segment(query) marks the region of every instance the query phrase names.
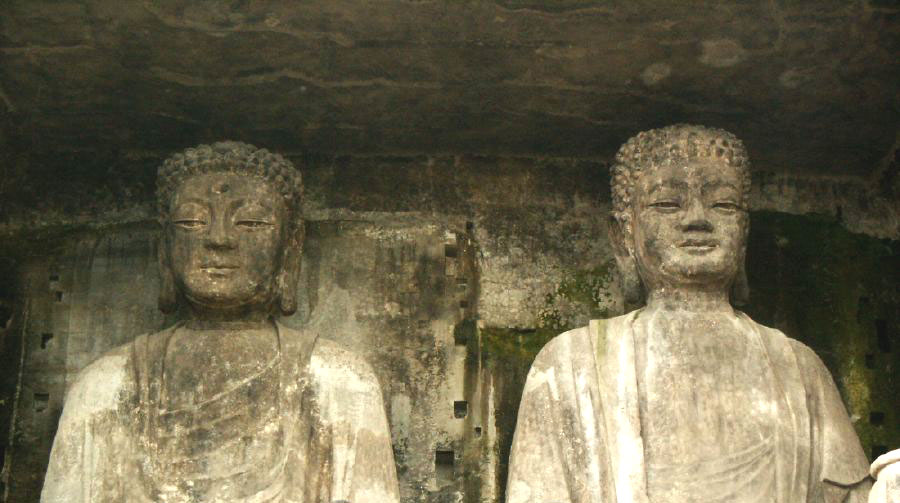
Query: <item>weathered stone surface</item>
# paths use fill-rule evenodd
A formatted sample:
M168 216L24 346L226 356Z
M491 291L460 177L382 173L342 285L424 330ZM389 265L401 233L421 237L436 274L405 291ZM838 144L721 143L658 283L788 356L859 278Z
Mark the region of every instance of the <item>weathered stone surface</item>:
M170 151L231 136L284 152L313 152L323 154L463 154L545 156L609 159L617 145L636 131L677 121L713 124L737 132L748 144L758 172L852 176L875 184L893 175L886 171L897 140L898 28L896 7L869 2L693 2L689 4L648 2L419 2L387 0L362 5L355 1L288 2L5 2L0 17L0 133L6 146L4 164L15 165L20 156L33 157L22 183L6 185L2 193L41 192L65 179L69 187L115 186L105 174L152 183L152 166ZM97 203L85 197L77 208Z
M159 171L158 191L162 237L158 245L159 309L177 315L179 322L158 332L140 335L93 360L65 364L82 368L68 389L41 493L41 502L56 503L242 501L400 501L387 420L378 379L366 361L336 343L319 339L317 331L292 329L277 322L276 315L295 313L303 229L299 211L302 186L298 172L284 158L242 143L226 142L193 148L168 158ZM49 393L35 393L35 411L44 412L49 404ZM86 337L65 337L65 343L93 342L100 332ZM90 347L74 348L66 357L94 353ZM62 303L67 293L57 289L54 300ZM102 316L93 319L104 326Z
M525 371L542 345L557 332L621 312L621 291L609 275L612 257L604 220L609 207L606 167L619 143L636 131L675 121L696 121L726 127L746 139L754 162L752 232L771 246L751 249L752 317L799 338L824 356L871 457L900 440L892 382L897 368L895 265L900 227L900 188L896 158L897 8L889 2L703 2L685 6L655 2L517 1L442 3L387 0L363 5L356 2L153 2L6 2L0 9L0 298L14 314L2 338L4 368L17 369L24 356L24 374L3 375L0 417L5 439L13 404L19 404L4 471L25 491L10 493L9 501L27 501L39 488L66 379L113 344L94 334L132 334L161 328L151 291L126 300L117 293L135 267L151 282L156 272L146 228L152 227L154 170L166 155L188 145L231 137L290 153L308 181L304 212L311 220L309 254L323 231L335 249L334 264L376 263L370 256L414 247L413 255L441 256L425 244L444 240L445 231L465 236L470 221L475 252L464 300L450 295L441 301L452 307L442 322L470 335L461 396L456 388L389 399L387 390L406 374L387 370L403 358L416 360L420 346L438 355L449 343L442 329L395 345L402 358L368 344L395 330L392 301L412 314L417 297L397 302L381 273L357 269L361 283L341 298L347 305L391 305L391 309L353 314L374 335L345 342L373 363L385 392L406 501L423 497L453 501L464 483L468 502L474 484L485 498L502 494L509 445ZM468 400L470 414L463 432L462 463L482 461L477 476L458 481L463 464L448 478L446 420L449 396ZM453 358L428 357L429 383L447 382ZM410 443L416 454L397 443L417 420L430 433ZM774 291L808 291L808 303L787 302ZM441 481L430 485L437 446L442 450ZM59 304L52 297L67 284L78 290ZM47 280L56 264L64 271L52 290ZM63 332L77 332L69 355ZM413 276L418 258L400 268ZM840 326L831 333L810 327Z
M774 329L757 324L728 303L746 303L748 293L744 262L749 219L746 207L750 184L746 152L740 140L725 131L697 126L680 125L639 133L619 149L612 182L613 204L612 243L626 298L647 303L643 308L615 318L591 320L589 326L569 331L551 340L536 357L524 387L510 458L506 502L519 503L538 501L590 502L623 500L637 502L731 501L736 502L829 500L865 503L869 494L868 463L837 390L823 363L808 347Z
M881 456L873 462L871 469L871 476L876 479L875 483L870 494L869 503L883 503L897 500L900 496L900 449L897 449Z

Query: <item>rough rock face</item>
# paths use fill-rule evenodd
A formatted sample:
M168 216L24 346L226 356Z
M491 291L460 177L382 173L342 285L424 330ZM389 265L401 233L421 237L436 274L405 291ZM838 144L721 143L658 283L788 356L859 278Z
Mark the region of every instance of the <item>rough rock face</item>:
M355 328L366 337L336 337L370 361L384 389L404 502L493 501L503 493L509 448L525 372L543 343L563 331L624 310L606 234L609 205L608 164L616 147L634 132L679 121L726 128L746 140L752 163L750 278L750 316L810 344L833 373L868 454L900 443L894 382L899 368L897 258L900 229L900 180L897 163L898 8L890 2L624 2L519 0L456 2L314 0L257 2L15 1L0 9L0 368L0 417L5 461L1 478L7 501L35 501L67 382L102 351L166 324L156 308L153 192L155 169L167 155L191 145L233 138L286 153L305 175L307 227L301 309L287 324ZM140 277L146 290L129 288Z
M886 172L897 139L898 9L889 2L672 2L528 1L426 2L391 0L368 2L318 0L310 2L120 1L6 2L0 12L0 132L7 171L0 194L12 193L28 208L38 205L49 186L96 195L129 181L150 184L149 167L168 153L195 144L234 138L286 153L347 154L425 154L448 153L609 158L617 145L636 131L680 121L726 128L746 140L757 171L855 176L874 183L896 175ZM75 200L77 209L104 204L96 196ZM134 187L120 197L134 197Z

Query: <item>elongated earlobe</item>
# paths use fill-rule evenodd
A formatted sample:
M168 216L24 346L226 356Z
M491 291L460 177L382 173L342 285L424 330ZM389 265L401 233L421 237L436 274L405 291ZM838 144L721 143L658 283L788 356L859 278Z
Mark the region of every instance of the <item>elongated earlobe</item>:
M291 287L290 275L284 271L277 277L277 283L279 303L279 308L282 315L289 316L296 312L297 308L297 304L296 287Z
M178 295L166 248L166 240L164 236L158 240L157 247L158 266L160 277L160 288L158 300L158 308L165 314L170 314L175 312L178 307Z
M627 243L632 237L626 222L621 222L613 216L608 221L608 231L609 239L613 249L622 289L626 305L637 305L643 303L645 294L643 285L637 269L636 261Z
M294 236L289 242L284 256L282 270L276 279L277 297L278 306L283 316L290 316L298 309L297 292L297 285L301 268L301 263L302 247L304 236L304 227L303 223L299 223Z
M616 256L616 260L626 304L634 305L643 304L645 294L635 261L633 257L622 257Z
M739 269L731 288L730 297L732 305L739 307L749 304L750 298L750 290L746 272L746 268L745 259L741 261Z

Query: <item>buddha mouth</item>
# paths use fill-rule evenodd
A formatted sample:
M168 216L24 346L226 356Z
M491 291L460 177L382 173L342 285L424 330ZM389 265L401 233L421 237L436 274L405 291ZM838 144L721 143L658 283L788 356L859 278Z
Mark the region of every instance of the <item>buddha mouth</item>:
M209 265L205 265L201 267L201 270L210 274L226 274L234 270L238 269L238 267L233 265L225 264L211 264Z
M715 248L719 245L715 240L707 239L689 239L678 244L678 247L686 250L690 252L705 252Z

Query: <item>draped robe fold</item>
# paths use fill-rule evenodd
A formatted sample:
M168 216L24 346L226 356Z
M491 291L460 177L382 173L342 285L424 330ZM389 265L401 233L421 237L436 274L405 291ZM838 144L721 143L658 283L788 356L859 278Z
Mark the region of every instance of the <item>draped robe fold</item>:
M168 455L164 447L173 435L184 435L184 423L168 428L166 415L160 412L160 389L166 345L177 326L152 335L144 335L106 355L84 369L68 394L54 444L41 498L42 503L196 502L263 503L399 502L398 487L387 421L377 378L365 361L330 341L276 324L281 354L275 359L270 377L277 392L273 403L251 403L251 414L258 417L266 407L279 411L280 421L265 421L263 430L242 432L238 424L236 455L220 453L232 446L208 441L216 436L219 423L224 431L228 417L211 417L199 439L180 446L199 477L179 479L179 472L171 467L184 460ZM228 476L215 481L202 476L204 467L223 464ZM199 489L205 483L230 496L210 496ZM262 379L261 375L249 380L242 392L253 393L254 380Z
M507 503L649 503L641 426L633 325L637 312L606 320L592 320L590 325L561 334L543 348L530 369L521 401L509 464ZM867 461L830 374L812 350L775 329L764 327L739 314L751 335L759 338L778 386L776 394L778 415L775 443L775 485L779 503L864 503L870 486Z

